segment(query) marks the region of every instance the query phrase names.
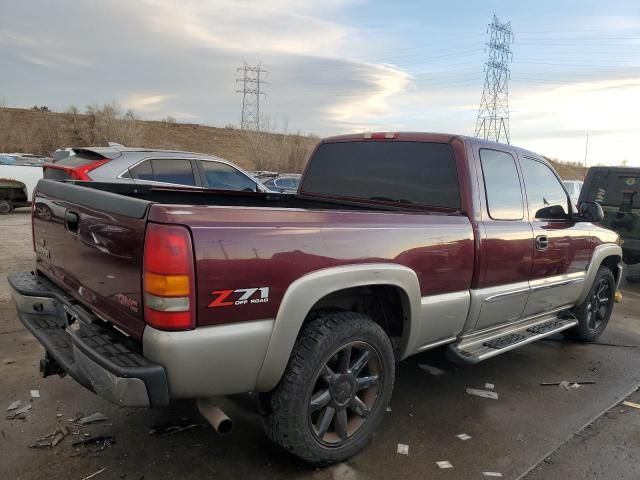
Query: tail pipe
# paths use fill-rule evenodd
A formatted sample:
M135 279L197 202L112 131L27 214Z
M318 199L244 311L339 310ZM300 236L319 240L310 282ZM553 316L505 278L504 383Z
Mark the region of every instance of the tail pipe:
M199 410L202 415L220 435L225 435L231 432L233 428L233 422L215 402L215 399L198 399L197 405Z

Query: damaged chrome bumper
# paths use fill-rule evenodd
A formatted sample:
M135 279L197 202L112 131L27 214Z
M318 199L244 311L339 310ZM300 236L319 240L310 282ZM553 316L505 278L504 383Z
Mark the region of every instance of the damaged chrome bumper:
M115 404L134 407L165 406L169 404L169 392L165 369L158 364L152 363L142 356L139 345L83 308L47 279L29 272L13 273L8 277L12 297L16 305L18 316L24 325L43 346L47 353L41 364L41 370L44 376L67 373L83 386Z

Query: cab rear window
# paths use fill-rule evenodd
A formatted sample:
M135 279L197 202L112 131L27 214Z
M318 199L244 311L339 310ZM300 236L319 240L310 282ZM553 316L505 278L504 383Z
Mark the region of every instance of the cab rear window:
M460 205L460 197L455 159L451 145L436 143L392 141L365 141L361 142L331 143L321 145L310 162L306 172L301 190L306 193L358 199L375 200L459 209Z

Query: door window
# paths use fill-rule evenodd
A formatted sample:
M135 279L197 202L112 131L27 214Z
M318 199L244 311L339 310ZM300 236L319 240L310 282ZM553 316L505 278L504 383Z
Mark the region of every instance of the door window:
M523 220L523 200L520 181L514 158L506 152L488 149L481 149L480 154L485 186L486 197L489 215L493 220Z
M529 208L530 217L538 219L564 219L568 216L569 207L568 209L569 200L561 183L550 167L539 161L528 157L524 157L521 163L523 170Z
M195 186L196 184L191 161L186 159L154 159L144 161L132 168L128 173L122 176L126 178L130 177L135 179L160 182L181 185Z
M224 163L213 161L201 161L208 188L213 189L241 191L256 191L256 183L244 174L236 169Z

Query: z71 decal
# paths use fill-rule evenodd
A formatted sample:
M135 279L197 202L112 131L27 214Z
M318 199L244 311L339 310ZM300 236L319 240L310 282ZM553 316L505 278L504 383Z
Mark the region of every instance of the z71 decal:
M269 287L263 287L259 288L243 288L232 290L220 290L211 292L211 295L216 297L208 306L208 308L235 306L250 304L267 303L269 300Z

